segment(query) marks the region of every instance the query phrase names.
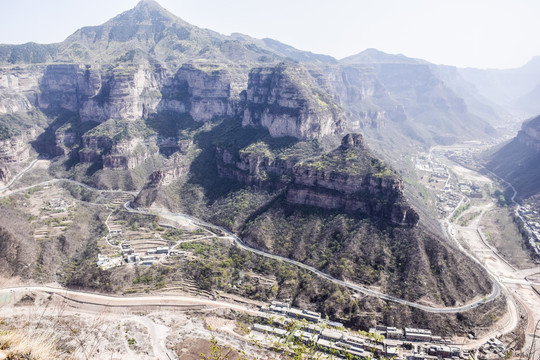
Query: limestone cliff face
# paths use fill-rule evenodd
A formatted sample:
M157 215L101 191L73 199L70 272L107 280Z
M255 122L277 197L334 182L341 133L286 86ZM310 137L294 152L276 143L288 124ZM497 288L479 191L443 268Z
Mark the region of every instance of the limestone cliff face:
M31 128L18 135L6 139L0 140L0 184L7 184L15 174L9 169L9 164L19 163L27 161L30 156L31 142L36 138L37 134L36 129Z
M540 116L525 122L522 127L517 136L517 140L521 142L538 153L540 153Z
M168 75L166 70L157 65L142 64L135 65L122 65L111 67L95 65L61 64L0 69L0 113L11 113L23 110L27 111L35 107L53 111L63 109L78 113L82 121L90 121L103 122L109 119L118 119L131 120L145 118L150 114L162 111L181 113L189 112L196 121L207 121L216 116L233 115L233 108L230 101L231 93L231 78L227 71L211 65L202 70L193 65L183 65L175 75Z
M135 120L145 117L150 113L155 112L161 99L160 86L162 73L160 68L152 68L147 65L142 64L134 66L117 67L108 71L88 68L80 75L79 86L82 91L81 95L79 112L82 121L94 121L101 122L111 119Z
M144 163L146 159L156 154L159 150L154 144L158 141L153 137L145 139L138 137L128 139L116 140L108 136L83 136L82 144L83 148L79 151L79 157L81 162L102 162L103 168L114 169L132 169Z
M86 163L94 162L102 160L102 154L110 151L113 145L113 142L111 138L106 136L82 136L82 142L83 148L79 152L79 157L81 162Z
M403 121L407 118L403 106L393 100L389 93L381 82L372 66L348 66L334 68L328 68L325 73L333 90L337 93L342 104L354 114L352 126L378 128L384 127L388 121L395 121L399 122Z
M228 72L216 66L210 66L203 70L199 69L192 65L186 64L181 67L176 76L177 88L187 90L187 96L185 100L185 107L188 111L195 121L202 122L210 120L214 117L232 115L233 111L232 105L230 101L231 91L231 79Z
M233 178L247 185L284 190L288 203L312 206L328 209L339 209L349 212L357 212L387 219L396 224L414 226L419 220L418 214L409 206L403 196L403 182L378 160L372 157L366 149L362 136L358 134L349 134L343 138L341 147L328 154L305 162L297 157L289 157L281 158L260 149L249 151L240 151L237 159L226 149L217 148L216 152L218 159L218 171L221 177Z
M309 73L300 67L289 65L280 65L275 67L261 68L255 68L250 72L247 90L245 94L245 109L243 113L243 126L260 126L268 129L273 137L290 136L300 139L310 139L343 132L345 125L345 118L340 108L330 96L317 88L314 80Z
M38 101L37 96L39 89L39 81L45 68L37 66L30 67L4 67L0 68L0 117L4 118L0 124L0 183L7 183L13 175L9 168L8 164L28 161L30 154L31 142L34 141L41 131L31 120L31 113Z
M151 176L151 180L148 185L152 187L164 186L168 185L177 179L189 173L189 162L184 158L182 154L177 153L169 159L166 165L161 169L155 172Z
M235 179L240 182L247 185L253 185L262 188L282 188L289 184L291 180L292 170L294 166L300 159L296 157L282 158L276 158L273 154L253 152L249 151L240 152L238 160L226 149L218 148L216 150L218 172L220 176Z
M108 71L101 71L88 68L84 73L79 82L79 87L84 91L81 99L80 116L83 121L91 120L101 122L110 119L118 119L133 120L147 117L155 112L189 113L195 121L207 121L216 116L232 115L232 107L229 100L230 94L230 78L228 73L224 70L210 68L208 72L199 69L192 65L183 65L175 75L171 77L160 67L141 64L136 66L116 68Z
M39 108L53 111L63 109L75 112L79 111L79 102L77 90L78 76L80 69L79 65L70 65L59 64L57 65L51 65L47 66L42 78L40 78Z
M0 114L9 114L30 111L37 102L37 94L39 87L39 81L43 73L43 67L34 66L26 68L19 67L15 68L0 68Z
M30 123L35 122L30 113L43 111L53 116L66 112L74 113L72 118L83 123L87 122L106 123L111 120L133 123L160 113L166 113L173 117L189 113L195 121L202 122L218 117L234 115L237 100L231 100L231 79L227 71L216 66L206 65L203 69L193 65L184 65L174 74L169 74L161 66L143 63L135 65L102 66L98 65L58 64L43 66L0 67L0 114L26 116ZM149 137L142 133L124 136L120 142L113 133L95 136L81 133L73 128L59 129L61 124L47 129L50 134L40 147L53 156L65 155L71 152L70 148L80 146L79 157L82 162L102 161L104 168L132 168L142 163L160 148L164 148L164 153L169 155L185 146L179 138L158 135ZM27 141L27 150L31 141L36 139L27 137L11 138L2 145L5 154L16 154L8 159L25 159L20 150L12 150ZM3 135L13 137L16 132L10 131ZM45 120L39 126L47 126Z
M9 139L0 140L0 164L5 164L9 163L22 162L28 160L29 157L30 145L29 143L36 137L36 129L30 129L22 134L8 138Z
M287 190L287 201L296 204L315 206L330 209L343 209L349 212L360 212L367 215L385 218L398 225L414 226L419 220L418 214L407 204L403 197L403 184L401 180L378 160L370 157L365 151L365 144L360 134L350 134L343 138L341 147L321 159L317 159L299 163L293 169L294 184ZM367 163L357 167L357 163L367 161ZM360 159L361 155L368 158Z

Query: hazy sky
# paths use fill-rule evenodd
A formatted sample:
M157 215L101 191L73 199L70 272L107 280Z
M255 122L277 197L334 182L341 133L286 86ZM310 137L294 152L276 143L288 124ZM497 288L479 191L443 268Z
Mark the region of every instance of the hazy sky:
M407 56L425 59L433 63L486 68L507 68L521 66L533 57L540 55L540 20L540 0L264 0L158 0L161 5L176 15L197 26L214 30L227 35L233 32L240 32L258 38L270 37L300 49L331 55L339 59L359 52L367 48L376 48L387 53L401 53ZM60 42L79 27L100 24L137 4L136 0L0 0L2 19L0 23L0 43L22 43L32 41L42 43Z

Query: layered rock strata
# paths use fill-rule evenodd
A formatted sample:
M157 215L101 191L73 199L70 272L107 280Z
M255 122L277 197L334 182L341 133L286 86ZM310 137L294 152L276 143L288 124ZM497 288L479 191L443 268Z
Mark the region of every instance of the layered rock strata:
M243 114L243 126L258 126L266 128L273 137L290 136L300 139L311 139L341 132L345 129L345 118L341 109L329 95L318 89L313 79L308 72L301 68L294 66L281 65L274 67L255 68L250 72L247 89L244 95L246 104Z
M419 220L418 214L407 204L403 196L403 184L396 174L389 170L378 160L372 157L366 149L362 136L358 134L349 134L343 138L341 147L326 155L304 162L298 157L280 157L266 151L257 150L240 152L237 160L228 150L220 148L216 150L218 161L218 172L220 176L235 179L244 184L265 188L284 189L288 203L312 206L328 209L337 209L385 218L393 223L401 225L414 226Z

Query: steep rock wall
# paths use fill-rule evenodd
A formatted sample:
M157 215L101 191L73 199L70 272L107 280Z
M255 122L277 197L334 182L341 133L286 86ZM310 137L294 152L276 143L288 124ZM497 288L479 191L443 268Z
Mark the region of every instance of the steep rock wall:
M368 167L361 171L354 171L346 166L339 168L333 164L348 156L363 157L362 161L369 163L371 159L365 149L363 138L358 134L349 134L343 138L341 147L327 155L331 160L314 159L303 163L300 158L288 157L284 159L264 152L240 152L237 160L227 149L217 148L216 153L218 160L218 172L220 176L234 179L244 184L261 188L284 189L287 201L293 204L313 206L328 209L341 209L348 212L358 212L387 219L398 225L414 226L419 220L418 214L409 206L403 196L403 183L396 175L383 168L384 174L378 174Z
M299 67L288 65L280 65L275 67L261 68L255 68L250 72L247 89L245 96L245 109L243 113L243 126L260 126L268 129L271 135L275 137L290 136L300 139L310 139L343 132L345 125L345 118L340 108L330 96L318 89L313 79L308 72Z
M185 106L195 121L201 122L210 120L214 117L219 116L233 115L233 107L230 100L231 92L231 79L228 72L217 67L210 67L204 71L192 65L186 64L181 67L176 75L177 85L180 89L187 89L187 97Z
M4 67L0 69L0 114L13 114L11 113L30 111L37 103L37 95L39 88L39 83L40 79L43 75L44 67L33 66L28 68L19 67L13 68Z
M521 131L519 131L517 136L517 140L524 144L531 149L540 154L540 116L525 122L522 127Z

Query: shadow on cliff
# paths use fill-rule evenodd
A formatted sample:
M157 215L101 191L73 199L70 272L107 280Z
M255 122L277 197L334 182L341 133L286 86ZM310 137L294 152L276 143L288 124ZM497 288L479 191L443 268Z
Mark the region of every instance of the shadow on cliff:
M68 156L63 165L68 171L79 162L78 151L82 144L82 136L87 132L98 125L98 122L90 121L82 122L78 112L80 99L78 79L78 66L66 65L49 65L46 70L39 87L40 92L36 97L35 102L47 119L47 125L43 127L44 131L30 144L41 156L45 155L51 158L62 156ZM58 78L64 79L66 83L59 84Z
M246 127L242 126L240 117L226 118L216 118L212 120L212 128L208 131L200 131L194 138L194 142L201 151L191 164L190 171L192 175L189 181L199 185L204 189L209 204L222 196L245 187L246 186L233 179L224 178L219 176L217 167L216 150L217 147L227 149L233 156L238 157L238 151L258 141L264 141L269 147L273 151L288 147L299 141L293 137L276 138L272 138L267 130L262 128Z

